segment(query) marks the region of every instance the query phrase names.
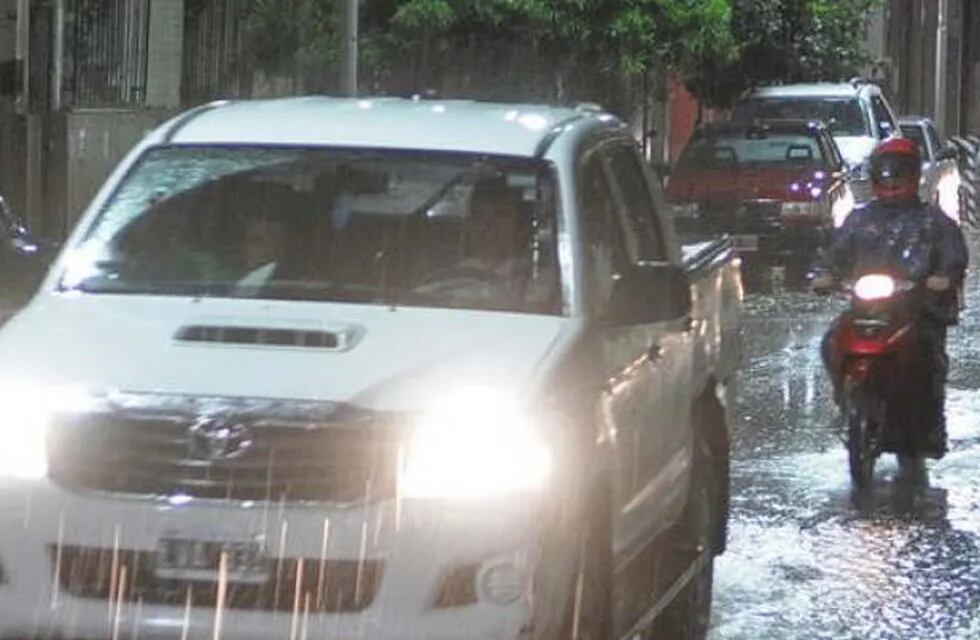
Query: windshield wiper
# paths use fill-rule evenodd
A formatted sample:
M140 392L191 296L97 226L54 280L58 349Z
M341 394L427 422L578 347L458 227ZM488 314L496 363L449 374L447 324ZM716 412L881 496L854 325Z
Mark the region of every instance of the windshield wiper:
M115 281L92 282L90 278L71 287L63 286L62 291L75 291L91 294L120 295L182 295L192 297L217 296L215 290L229 289L234 283L219 282L215 283L197 283L181 281L156 281L144 283L127 283Z
M254 296L236 296L234 289L228 294L232 297L248 297L290 300L328 301L347 302L372 302L379 299L379 293L376 288L364 285L342 284L323 282L293 281L274 280L258 287Z

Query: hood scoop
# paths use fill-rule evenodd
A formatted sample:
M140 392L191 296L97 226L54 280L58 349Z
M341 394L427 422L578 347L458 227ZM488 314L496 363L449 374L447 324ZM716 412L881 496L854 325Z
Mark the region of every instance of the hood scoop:
M185 343L226 344L230 345L320 349L340 351L349 349L352 345L352 332L342 332L314 329L229 325L213 325L193 324L180 327L175 336L176 341Z

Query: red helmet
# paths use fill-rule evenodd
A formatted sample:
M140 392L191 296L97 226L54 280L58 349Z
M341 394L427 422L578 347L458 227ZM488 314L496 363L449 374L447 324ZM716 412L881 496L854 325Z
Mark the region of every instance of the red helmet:
M918 146L915 141L907 138L891 138L879 144L872 154L870 160L870 169L873 191L876 198L884 200L906 200L918 198L921 171L921 159Z

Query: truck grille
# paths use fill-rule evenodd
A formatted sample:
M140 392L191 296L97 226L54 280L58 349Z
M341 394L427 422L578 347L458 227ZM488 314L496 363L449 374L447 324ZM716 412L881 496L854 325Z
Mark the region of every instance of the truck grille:
M327 560L290 558L269 560L269 579L259 585L228 582L222 606L230 609L276 611L308 610L312 613L360 612L371 605L379 589L383 572L383 563L377 560ZM58 584L63 591L76 598L99 600L119 600L154 605L185 607L189 599L192 607L218 607L218 580L183 581L158 578L154 572L155 552L87 547L62 546L60 551L53 546L50 550L51 559ZM124 585L120 594L118 585ZM126 578L121 579L123 568Z
M353 503L394 497L397 472L397 441L387 433L369 425L301 427L259 423L242 427L247 430L247 445L228 457L195 448L192 422L185 419L150 417L124 417L103 414L59 419L49 438L49 474L54 481L68 488L143 495L185 495L193 498L309 502Z

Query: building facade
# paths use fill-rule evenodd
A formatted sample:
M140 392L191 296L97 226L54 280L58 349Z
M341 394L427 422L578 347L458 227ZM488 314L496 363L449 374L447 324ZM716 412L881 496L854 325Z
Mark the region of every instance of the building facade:
M946 136L980 132L980 3L975 0L889 0L873 21L867 43L874 59L869 74L885 87L894 106L900 113L932 116Z
M180 108L183 59L184 0L0 0L0 192L40 235L63 237L109 171L140 136Z
M143 134L179 110L217 98L246 98L338 92L338 68L327 59L313 60L293 51L278 58L266 49L289 51L288 34L266 34L264 40L249 32L246 10L255 5L248 0L0 0L0 192L39 235L64 237L112 168ZM565 52L552 50L534 40L502 41L484 33L440 45L451 47L455 55L433 50L436 44L421 41L416 48L372 66L365 60L359 81L365 94L410 95L414 93L507 101L554 102L600 101L630 121L650 160L663 161L675 157L699 113L696 102L660 71L643 78L630 78L585 64L570 68Z

